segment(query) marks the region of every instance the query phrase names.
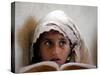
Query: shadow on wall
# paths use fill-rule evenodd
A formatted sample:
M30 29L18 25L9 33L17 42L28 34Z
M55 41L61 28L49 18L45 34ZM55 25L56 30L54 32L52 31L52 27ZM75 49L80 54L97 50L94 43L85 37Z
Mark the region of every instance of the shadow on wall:
M25 22L23 26L19 29L17 33L17 38L19 39L17 39L19 46L23 49L21 49L23 54L22 55L21 57L24 59L22 60L23 66L25 66L31 63L30 53L30 49L32 44L32 38L33 32L35 28L36 24L36 22L35 18L34 18L30 16L29 18L28 16L28 18Z

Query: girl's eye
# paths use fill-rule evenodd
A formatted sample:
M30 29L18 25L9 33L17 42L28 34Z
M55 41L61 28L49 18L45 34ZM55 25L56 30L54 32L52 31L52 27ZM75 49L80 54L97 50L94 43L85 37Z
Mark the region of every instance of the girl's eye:
M59 43L60 47L63 47L67 44L66 41L60 41Z
M53 46L52 45L52 42L50 41L45 41L45 43L44 44L49 47Z

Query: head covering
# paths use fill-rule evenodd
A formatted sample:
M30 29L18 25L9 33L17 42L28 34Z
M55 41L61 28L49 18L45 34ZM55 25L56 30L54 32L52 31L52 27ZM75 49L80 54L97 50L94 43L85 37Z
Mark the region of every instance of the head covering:
M83 63L87 63L87 64L91 62L89 57L87 48L86 47L82 38L78 29L71 19L66 15L65 14L63 11L59 10L54 10L56 11L53 11L48 14L41 19L40 20L37 25L34 32L33 39L33 44L36 43L37 39L39 38L40 34L44 33L42 32L50 31L51 29L56 30L63 34L64 36L64 37L68 38L73 46L73 50L72 50L74 53L73 57L75 60L75 62Z

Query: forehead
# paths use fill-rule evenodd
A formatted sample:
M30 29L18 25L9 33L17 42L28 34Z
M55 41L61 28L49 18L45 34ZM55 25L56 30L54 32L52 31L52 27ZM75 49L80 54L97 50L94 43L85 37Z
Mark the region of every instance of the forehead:
M63 34L58 31L54 30L50 30L49 32L45 32L40 35L42 38L48 37L52 36L50 37L57 36L64 37Z

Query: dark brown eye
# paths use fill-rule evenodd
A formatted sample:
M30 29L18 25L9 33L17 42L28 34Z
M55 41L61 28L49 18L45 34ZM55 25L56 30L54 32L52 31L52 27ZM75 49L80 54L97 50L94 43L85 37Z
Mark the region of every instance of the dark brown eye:
M48 40L44 42L45 46L50 47L52 46L52 41L50 41Z
M65 40L63 40L59 42L60 47L63 47L67 44Z

